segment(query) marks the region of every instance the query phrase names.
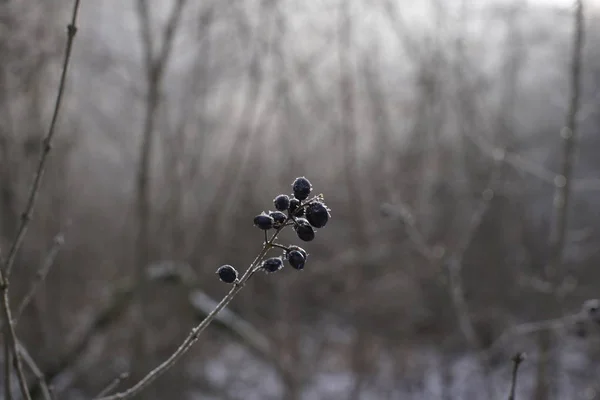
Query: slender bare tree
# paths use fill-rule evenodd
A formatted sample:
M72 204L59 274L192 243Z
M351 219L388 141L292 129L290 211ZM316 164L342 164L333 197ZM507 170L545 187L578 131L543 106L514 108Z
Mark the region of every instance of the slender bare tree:
M165 26L160 35L158 45L153 32L153 23L150 7L147 0L138 0L136 4L141 36L145 84L145 97L144 116L135 182L135 204L137 229L135 251L135 280L139 286L136 291L136 298L134 316L134 328L132 338L132 378L137 379L141 377L146 367L147 347L147 339L146 330L147 308L151 298L145 278L146 269L151 259L151 242L152 190L151 179L154 162L156 127L157 114L160 110L161 99L163 87L163 80L171 57L174 41L182 14L186 4L186 0L174 0Z

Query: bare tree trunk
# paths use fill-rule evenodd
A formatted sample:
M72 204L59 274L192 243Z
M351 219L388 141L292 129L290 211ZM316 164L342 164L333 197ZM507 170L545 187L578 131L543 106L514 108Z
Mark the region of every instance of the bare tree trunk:
M162 41L161 47L157 51L154 41L150 11L147 0L137 0L137 7L138 16L140 23L142 45L143 49L146 85L145 112L135 186L135 202L137 230L135 248L135 268L134 277L136 286L134 308L134 323L132 339L132 346L133 352L131 370L132 379L136 381L145 374L147 356L147 338L148 306L151 299L145 274L150 258L151 200L152 192L150 179L153 162L156 117L159 110L162 82L166 66L169 60L175 34L185 2L185 0L176 0L174 4L161 37Z
M482 163L479 159L480 151L473 142L472 135L479 134L478 124L479 112L476 99L478 94L476 86L468 76L470 71L476 70L467 53L466 41L469 37L464 28L470 21L470 4L469 0L463 0L461 4L458 34L454 42L454 46L457 60L454 66L454 73L457 84L457 92L456 111L458 116L463 148L463 173L469 185L481 193L481 198L466 228L466 235L458 245L457 255L449 257L448 264L448 279L452 301L457 314L459 328L474 358L479 365L482 382L485 392L484 396L489 399L494 399L496 395L491 376L491 369L488 359L479 355L483 348L481 339L477 334L466 297L463 279L463 259L484 219L490 208L491 198L485 198L483 194L484 190L494 190L497 182L502 176L504 165L493 164L488 183L483 190L480 178L483 174L482 169ZM470 176L471 171L475 172Z
M582 55L584 40L584 13L582 0L575 0L575 9L573 29L573 45L572 52L569 108L566 117L566 124L560 135L563 141L561 166L560 173L555 179L554 214L551 222L549 244L549 256L544 273L545 277L557 288L563 279L569 275L569 271L563 269L563 253L566 245L572 177L575 159L576 142L578 133L578 114L580 106ZM535 393L534 398L538 400L546 400L552 397L550 384L553 380L549 374L553 343L552 332L541 332L539 338L539 360L537 368ZM562 296L559 289L553 293L560 308L562 302Z
M356 99L353 72L352 52L353 32L351 9L352 1L342 1L339 10L339 27L338 34L339 46L338 50L339 54L340 80L339 88L340 94L340 127L337 135L341 143L344 175L348 197L348 205L354 221L352 241L360 248L368 244L368 222L364 214L364 205L363 193L366 189L363 184L358 166L358 153L356 121ZM351 287L356 287L362 276L361 268L356 268L354 274L348 274L349 281Z

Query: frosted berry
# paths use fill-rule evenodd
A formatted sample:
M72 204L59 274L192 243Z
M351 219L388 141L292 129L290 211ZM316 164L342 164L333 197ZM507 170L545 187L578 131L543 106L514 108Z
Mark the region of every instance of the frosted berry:
M298 270L302 270L304 267L306 260L306 258L304 254L297 250L293 250L288 253L287 258L290 265L294 268Z
M287 218L286 214L280 211L270 211L269 215L274 221L274 226L275 228L279 228L281 226L286 222Z
M310 182L304 177L299 177L295 179L292 185L293 193L295 198L301 201L307 199L310 194L312 190L312 186Z
M289 196L284 194L280 194L273 200L276 210L281 211L286 211L289 209L290 205L290 200Z
M292 251L298 251L303 254L304 258L306 259L308 256L307 252L302 248L296 245L290 245L287 249L286 254L288 254Z
M281 258L279 257L275 257L264 260L261 267L266 273L273 273L283 268L283 262Z
M298 218L295 223L294 228L299 239L303 241L308 242L314 240L315 236L315 232L313 228L306 219L302 218Z
M264 212L259 215L257 215L254 219L254 225L260 229L264 230L268 230L272 228L273 228L274 222L273 218L265 213Z
M323 203L319 202L315 202L308 205L305 214L306 218L311 225L316 228L320 228L324 227L327 223L330 216L329 211Z
M294 214L299 208L301 204L302 203L298 200L299 199L293 198L290 200L290 204L288 209L290 214Z
M224 265L220 267L219 267L217 271L218 277L219 275L220 280L226 283L232 283L236 281L238 277L238 272L230 265Z

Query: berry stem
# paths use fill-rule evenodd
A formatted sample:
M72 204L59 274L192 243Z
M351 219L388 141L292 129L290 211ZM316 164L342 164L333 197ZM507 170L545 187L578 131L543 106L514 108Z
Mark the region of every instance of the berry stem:
M302 202L300 207L304 207L316 201L320 201L324 200L324 198L323 194L320 194L313 197Z
M282 249L287 251L288 249L289 248L285 246L277 243L271 243L271 247L278 248Z
M199 338L201 334L215 318L220 311L228 305L251 277L261 267L261 263L271 247L281 247L274 242L278 235L285 226L285 224L275 231L269 239L265 230L265 242L261 251L247 269L239 280L235 282L232 288L228 293L207 316L204 320L197 325L192 330L175 352L138 382L125 391L96 399L97 400L119 400L131 398L138 394L173 366L178 360L182 358Z

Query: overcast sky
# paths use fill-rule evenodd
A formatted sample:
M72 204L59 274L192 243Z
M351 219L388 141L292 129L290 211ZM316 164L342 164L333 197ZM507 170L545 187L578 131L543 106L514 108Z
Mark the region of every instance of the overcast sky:
M569 6L574 4L574 0L527 0L529 3L534 4L538 3L539 4L555 4L563 6ZM595 8L599 6L600 6L600 0L584 0L584 5L587 6L592 6Z

